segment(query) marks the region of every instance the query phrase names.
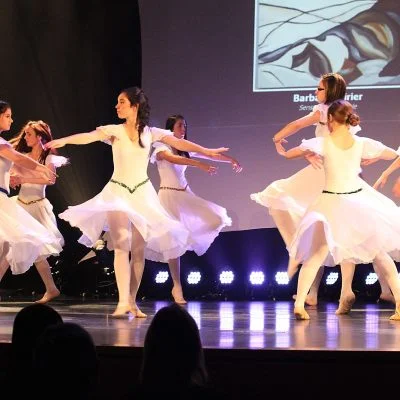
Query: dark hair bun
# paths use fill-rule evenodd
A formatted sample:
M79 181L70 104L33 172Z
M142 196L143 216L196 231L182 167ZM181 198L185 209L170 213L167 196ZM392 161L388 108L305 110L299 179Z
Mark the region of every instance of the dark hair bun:
M351 125L352 126L356 126L360 124L360 118L357 114L353 113L350 113L347 118L346 123Z

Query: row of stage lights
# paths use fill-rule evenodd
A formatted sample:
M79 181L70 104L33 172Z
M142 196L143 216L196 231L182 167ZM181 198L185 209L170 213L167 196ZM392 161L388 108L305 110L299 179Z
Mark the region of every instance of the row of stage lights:
M256 286L261 286L266 282L266 278L264 272L260 271L252 271L249 275L249 284ZM232 284L235 278L234 272L230 270L224 270L219 275L219 282L224 285L228 285ZM187 283L191 285L198 285L202 279L202 274L198 271L191 271L186 278ZM275 273L275 282L279 285L288 285L289 283L287 272L281 271ZM155 281L158 284L163 284L168 280L169 276L168 271L160 271L156 274ZM339 278L339 272L331 272L326 276L325 283L327 285L334 285ZM365 279L365 285L372 285L376 283L378 279L377 275L371 271Z

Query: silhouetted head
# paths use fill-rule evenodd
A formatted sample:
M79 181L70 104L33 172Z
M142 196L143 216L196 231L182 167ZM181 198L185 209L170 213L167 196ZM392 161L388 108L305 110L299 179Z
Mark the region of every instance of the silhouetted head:
M142 384L147 386L152 385L162 385L166 387L187 387L193 385L204 385L207 380L207 375L204 362L204 357L198 328L194 320L187 311L178 305L173 304L159 310L153 319L147 332L145 340L141 377Z

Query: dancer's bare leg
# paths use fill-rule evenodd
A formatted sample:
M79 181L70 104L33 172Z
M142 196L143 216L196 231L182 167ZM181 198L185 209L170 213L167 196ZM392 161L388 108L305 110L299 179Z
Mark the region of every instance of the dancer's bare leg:
M328 254L328 247L325 238L324 229L322 223L317 222L314 227L314 228L311 252L312 256L304 262L299 274L297 294L295 303L294 312L296 319L309 319L309 315L304 309L306 297L317 274L320 267Z
M132 235L131 258L130 266L131 270L130 291L129 298L131 311L136 317L143 318L147 316L139 308L136 303L136 298L139 287L142 279L144 268L145 261L144 254L145 242L139 231L132 225Z
M382 272L379 264L379 260L376 260L373 264L374 270L378 277L379 282L381 289L381 293L379 299L380 300L394 303L395 305L395 300L393 295L390 290L389 286Z
M317 273L309 292L306 297L305 304L311 306L316 306L318 303L318 296L319 288L324 272L324 266L321 266ZM297 296L296 294L292 296L295 301L297 297Z
M387 253L381 253L376 257L374 261L378 264L383 277L388 283L389 287L392 292L395 299L396 305L395 313L390 318L389 320L400 321L400 281L395 263Z
M271 210L270 214L274 221L287 247L290 245L296 230L295 224L292 217L288 211L280 210ZM289 256L287 271L288 277L290 281L297 272L299 267L299 262L293 258Z
M5 274L9 266L8 262L4 255L0 260L0 281L1 281Z
M335 313L335 314L339 315L344 314L348 314L350 311L355 301L355 295L352 289L352 283L355 271L355 264L350 262L342 262L340 266L341 266L341 270L342 282L340 298L339 302L339 306Z
M129 261L130 239L130 230L129 232L130 221L124 212L109 212L107 216L108 217L109 231L114 248L114 268L119 295L119 299L117 307L112 316L117 317L126 316L131 310L129 295L131 276L131 269Z
M174 299L174 301L178 304L185 304L187 303L183 296L183 292L181 283L180 274L180 258L175 258L177 259L171 259L168 263L171 276L173 283L172 295Z
M51 300L60 295L60 292L55 285L53 277L51 273L51 268L47 260L35 261L35 265L40 276L45 286L46 291L42 298L35 303L44 304Z

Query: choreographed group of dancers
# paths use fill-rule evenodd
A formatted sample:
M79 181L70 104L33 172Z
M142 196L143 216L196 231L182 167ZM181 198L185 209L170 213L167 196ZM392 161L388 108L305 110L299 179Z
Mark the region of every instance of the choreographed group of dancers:
M196 196L189 187L185 174L188 164L214 175L216 168L207 160L230 163L236 173L243 169L236 159L227 154L227 148L208 149L186 139L187 125L183 115L174 115L168 118L165 130L148 126L150 109L147 97L141 88L133 87L121 91L115 108L119 118L125 120L122 124L101 126L90 132L53 139L49 125L42 121L29 121L11 142L0 138L0 281L9 266L14 274L25 273L34 263L47 290L38 302L46 303L60 294L53 280L50 267L46 259L61 252L64 242L58 229L52 207L45 194L45 187L56 182L56 168L69 164L67 159L56 154L56 149L69 144L81 145L102 141L112 146L114 169L112 177L99 194L82 204L71 206L58 216L82 231L79 242L91 248L105 231L114 254L114 267L119 297L117 306L112 316L121 317L131 314L137 317L146 317L135 301L143 273L145 259L168 263L173 283L172 295L176 303L185 304L180 277L180 258L188 249L203 255L222 229L232 224L225 208ZM318 103L310 114L288 124L273 137L277 152L287 159L303 157L311 164L289 178L271 183L264 191L251 195L251 199L268 208L287 246L289 253L288 275L291 279L301 265L293 314L298 319L309 319L304 304L316 304L318 289L324 266L341 265L342 287L337 314L348 313L355 299L351 286L356 264L372 262L382 287L381 298L392 301L397 305L391 320L400 320L400 280L393 260L400 260L400 212L395 203L367 184L360 175L362 165L382 159L395 160L375 184L376 189L384 184L389 175L400 166L400 159L397 152L374 140L357 136L359 117L353 113L351 104L345 101L346 83L340 75L331 73L322 76L316 91ZM302 141L301 146L285 151L285 138L305 127L316 124L316 138ZM10 103L0 100L0 133L9 130L13 121ZM148 161L157 165L160 176L158 195L147 175ZM10 188L19 188L18 196L9 197Z

